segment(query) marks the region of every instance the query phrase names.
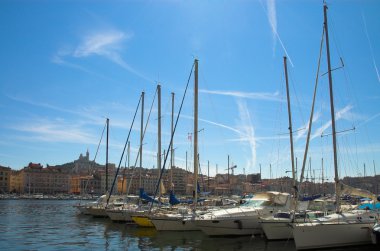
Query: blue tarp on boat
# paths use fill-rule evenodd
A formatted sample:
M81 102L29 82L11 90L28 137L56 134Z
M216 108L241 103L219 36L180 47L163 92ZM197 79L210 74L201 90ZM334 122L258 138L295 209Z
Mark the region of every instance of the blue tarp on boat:
M300 200L303 201L309 201L314 200L321 197L321 194L316 194L318 195L307 196L301 197Z
M169 202L171 205L175 205L183 203L184 204L192 204L193 202L193 200L180 200L176 198L173 191L171 189L169 197Z
M139 196L140 198L145 200L149 202L160 204L161 203L157 200L147 195L143 188L140 188L140 194Z
M365 203L361 204L358 208L359 209L372 209L370 210L374 209L373 204L374 203ZM378 210L380 210L380 203L376 203L375 205L375 209Z
M170 189L169 202L171 205L184 204L192 204L193 202L194 201L190 199L186 200L180 200L176 198L173 191L171 190ZM196 201L200 202L204 201L204 199L199 199Z

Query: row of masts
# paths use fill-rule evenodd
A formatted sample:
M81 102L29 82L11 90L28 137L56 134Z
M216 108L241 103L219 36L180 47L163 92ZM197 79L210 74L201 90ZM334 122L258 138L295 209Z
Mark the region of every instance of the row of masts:
M194 64L194 134L194 175L195 173L194 181L195 179L194 188L194 201L198 200L197 199L197 187L198 159L198 61L199 60L195 59ZM157 160L158 176L161 177L162 175L161 173L164 168L161 162L161 151L162 153L161 144L161 86L159 83L157 86L157 93L158 99L157 103L158 109L157 142ZM139 165L140 169L139 176L139 185L141 188L142 182L142 177L141 173L142 169L142 165L144 130L144 97L146 93L142 92L140 100L141 100L141 113L140 136L139 159ZM174 93L171 93L172 101L171 129L171 138L169 147L170 153L170 165L172 170L174 163L174 150L173 146L174 127ZM108 193L108 156L106 162L106 189ZM170 174L170 189L173 189L173 176L171 171ZM129 168L130 143L128 140L128 166ZM107 120L107 157L108 155L108 118ZM160 184L158 184L159 190L159 197L162 193ZM164 156L166 156L165 151L164 152Z
M328 71L331 118L332 134L333 148L333 156L335 180L337 197L339 197L339 188L338 190L339 181L336 144L336 136L335 117L331 67L328 29L327 20L327 7L325 4L324 9L324 28L326 47ZM198 60L195 58L194 65L194 133L194 146L193 162L194 168L194 196L197 200L197 186L199 161L198 152L198 71ZM294 191L294 196L297 196L296 191L297 182L295 164L293 138L292 120L287 69L287 58L284 56L284 67L286 84L286 88L288 112L290 143L290 151L291 167ZM159 176L162 167L161 158L161 85L157 85L158 101L158 125L157 140L158 144L157 148L157 167L159 171ZM140 155L140 169L142 166L143 137L144 107L144 92L141 93L141 127L139 155ZM170 166L173 167L174 161L173 135L174 133L173 127L174 117L174 92L172 94L171 134L172 138L170 142ZM308 137L302 168L300 183L303 178L306 160L308 144L310 135L311 124L314 106L315 92L314 93L313 105L309 124ZM228 154L228 165L227 169L229 178L230 171L237 167L235 166L230 166ZM173 189L173 179L172 172L170 172L170 189ZM108 168L108 151L107 149L106 162L106 172ZM107 146L108 144L108 118L107 120ZM140 173L139 183L141 186L141 168ZM108 180L106 177L106 186L108 190ZM208 177L209 175L209 161L208 163ZM337 207L337 211L339 211L339 201ZM322 163L322 171L323 173L323 161ZM364 167L364 176L365 174L365 165ZM186 162L187 160L187 153L186 155ZM322 174L322 181L324 175Z

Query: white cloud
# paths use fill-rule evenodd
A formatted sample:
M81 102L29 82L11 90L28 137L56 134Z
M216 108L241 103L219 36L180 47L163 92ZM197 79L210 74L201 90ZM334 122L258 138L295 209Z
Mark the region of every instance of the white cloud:
M209 124L223 128L234 132L238 134L239 134L243 133L237 129L230 126L229 126L219 123L204 119L200 118L198 118L198 120ZM181 115L181 118L189 119L193 120L193 117L191 116L185 115Z
M291 65L294 66L292 61L279 35L277 28L277 18L276 11L275 0L266 0L267 9L266 10L261 0L260 3L264 11L265 12L266 12L267 17L272 30L273 42L273 50L275 50L276 41L276 37L280 43L281 47L283 48L284 52L288 59Z
M301 138L306 134L307 134L309 127L309 119L308 122L304 125L299 128L298 129L297 133L296 134L295 141L297 141ZM321 113L320 112L316 112L313 117L312 124L313 124L321 117Z
M125 33L120 31L114 30L109 30L105 31L99 31L93 32L88 34L83 37L81 42L75 49L65 48L60 49L57 54L53 56L52 61L54 63L64 65L84 71L90 73L94 73L76 64L73 64L64 59L65 57L84 58L92 56L100 56L105 58L109 60L135 75L151 83L155 82L149 78L135 69L126 62L121 55L121 53L123 50L123 46L125 42L133 37L133 33Z
M374 115L367 119L359 125L357 126L362 126L379 117L380 117L380 113L378 113Z
M378 82L380 82L380 77L379 70L378 70L376 61L374 55L372 44L368 33L366 21L364 14L365 13L362 13L362 17L364 24L364 28L365 32L369 45L372 59L374 68L377 76Z
M251 120L250 114L245 101L238 98L237 102L239 113L239 128L241 128L241 134L239 135L240 139L244 140L244 141L248 142L250 150L251 155L249 160L247 160L246 168L250 168L254 166L255 166L256 160L256 146L255 131L253 126Z
M98 32L85 36L81 44L77 47L73 53L73 57L86 57L95 54L108 57L113 54L116 54L120 49L123 41L132 37L132 35L128 35L122 32L118 31L106 31L104 32Z
M63 113L71 114L79 117L86 122L81 122L82 125L86 124L87 125L91 124L94 125L103 125L106 117L110 117L110 126L125 129L129 129L131 122L125 118L124 114L133 111L130 107L126 106L123 104L114 102L106 103L102 103L98 105L86 106L77 109L73 108L65 108L53 105L45 102L41 102L29 99L26 97L21 97L10 95L8 95L9 98L15 101L24 103L30 105L44 108L52 110ZM112 114L108 113L113 110Z
M26 139L39 140L39 141L52 142L80 143L93 144L97 144L98 140L93 137L93 136L82 129L80 127L67 122L61 119L58 119L54 121L50 121L45 119L39 119L41 120L30 121L22 125L11 126L11 129L16 130L22 132L29 133Z
M338 120L346 118L347 112L348 114L353 107L352 105L347 105L347 106L336 112L335 113L335 120L338 121ZM329 121L325 123L325 124L320 127L316 129L315 133L311 136L311 139L313 139L322 135L324 131L330 127L332 123L330 119Z
M274 101L283 102L278 92L272 93L261 93L249 92L229 91L209 90L202 89L198 92L203 93L211 94L228 96L242 98L246 98L250 99L261 100Z
M274 53L276 45L277 24L276 8L275 4L275 0L268 0L266 1L267 5L268 13L268 18L272 28L273 44L273 53Z

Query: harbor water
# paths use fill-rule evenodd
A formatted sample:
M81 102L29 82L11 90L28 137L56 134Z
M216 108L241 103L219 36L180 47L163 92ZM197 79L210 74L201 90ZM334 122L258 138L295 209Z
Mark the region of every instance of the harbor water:
M158 232L154 229L148 228L140 228L136 226L112 222L106 218L95 218L78 214L77 210L73 206L79 201L71 200L31 200L18 199L14 200L0 200L0 250L241 250L292 251L296 249L293 241L283 241L269 242L263 237L255 236L212 238L205 235L201 231L187 232ZM330 249L343 251L376 250L375 246L369 245L357 247Z

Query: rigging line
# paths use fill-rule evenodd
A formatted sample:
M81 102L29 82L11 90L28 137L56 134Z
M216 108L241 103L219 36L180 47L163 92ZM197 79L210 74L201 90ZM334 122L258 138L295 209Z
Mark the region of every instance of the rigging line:
M341 133L347 132L350 131L355 131L356 129L354 126L353 128L347 129L341 131L337 131L336 134ZM322 133L321 137L331 136L333 134L329 133L331 134L324 134Z
M104 128L103 126L103 128L102 135L101 133L101 138L97 147L97 149L94 157L93 162L95 162L99 149L100 145L101 144L104 133L107 123L106 121Z
M205 188L206 188L204 180L204 175L200 175L202 176L200 177L202 182L203 190L205 193ZM200 161L199 158L199 153L198 155L198 165L200 173L201 174L202 174ZM197 184L199 184L198 182L197 180ZM196 189L198 189L197 187Z
M93 160L90 166L89 170L89 174L94 174L91 172L93 172L92 168L94 167L96 158L99 150L100 145L102 141L104 133L107 123L108 122L106 122L103 128L100 140L98 144L96 152ZM88 180L87 180L84 190L85 191L87 190L88 182L89 184Z
M294 131L291 132L293 133L301 131L306 130L306 127L302 127L304 128L300 128ZM282 135L288 135L291 133L286 132L288 133L284 133L278 134L279 136Z
M275 167L276 177L278 177L280 162L282 162L280 155L280 149L282 149L281 145L282 141L281 137L278 137L277 142L277 158L275 163L276 165ZM280 102L279 107L278 121L279 121L278 125L278 129L279 131L281 127L282 129L282 119L284 104L285 102ZM286 89L284 84L285 82L285 78L283 74L281 77L283 81L281 81L281 89L279 89L283 92L281 94L282 100L283 100L287 99L285 98L284 89ZM282 155L282 152L281 153Z
M191 69L186 86L182 99L181 103L177 116L176 121L174 126L172 136L171 134L171 139L169 143L168 149L165 156L163 166L162 166L158 181L157 182L156 189L154 194L154 198L156 197L162 176L165 169L165 166L170 152L173 139L177 126L182 109L184 101L190 81L193 71L195 64L195 62L194 62L191 68ZM153 205L153 203L151 203L151 205L149 209L149 213L150 213Z
M141 95L140 98L134 115L131 126L129 130L129 131L126 142L125 143L123 151L118 165L117 171L115 177L117 177L117 174L120 168L123 158L127 145L127 144L129 140L130 134L132 130L133 125L137 114L138 108L139 108L142 97ZM106 207L108 206L109 200L111 196L115 181L115 179L114 178L111 190L110 195L107 199Z
M380 79L379 74L377 70L376 63L374 60L372 47L368 33L366 22L363 12L362 14L362 18L364 25L364 31L366 35L366 37L370 46L370 50L373 61L376 71L379 82L380 82ZM371 150L373 156L375 151L373 148L373 143L370 141L372 141L368 134L368 129L365 125L364 129L364 133L371 148ZM350 78L348 71L344 70L344 75L346 82L346 83L350 84L351 83ZM360 101L359 103L355 92L352 94L350 91L350 96L352 96L352 100L354 100L355 104L360 104ZM361 110L359 105L356 105L357 110L358 109L360 114L364 114ZM365 121L358 125L357 127L364 125L367 121ZM347 90L350 90L348 87Z
M301 120L304 125L304 121L306 121L301 108L301 104L299 99L298 97L299 95L297 93L297 88L295 88L295 85L296 81L294 79L292 70L291 72L290 70L288 76L289 74L291 84L296 101L298 106L299 112L301 116Z
M156 91L153 99L152 102L150 109L144 129L142 137L142 140L144 140L145 135L146 131L150 118L150 117L154 103L157 93L157 89L156 87ZM138 151L135 161L133 170L131 176L131 177L128 188L127 193L128 195L132 181L133 174L135 170L139 156L141 151ZM143 145L140 145L140 150L142 146ZM140 168L142 168L141 166Z
M337 39L336 35L339 32L335 32L335 22L333 18L334 17L329 18L332 20L331 23L333 31L332 35L334 44L340 60L341 66L333 69L330 71L335 71L335 70L343 68L343 73L345 81L344 80L345 87L344 91L346 91L349 98L357 103L355 104L359 104L355 95L355 91L353 95L350 87L350 83L351 84L348 72L346 70L347 67L345 65L342 58L343 53L338 39ZM342 93L343 92L336 92L338 95L339 100L343 100L343 98L341 97ZM343 93L343 97L346 97Z
M121 193L123 193L124 187L124 182L126 178L127 162L127 157L129 156L126 156L125 160L123 173L122 176L122 182L121 189L122 189ZM129 141L128 143L130 144Z
M320 44L319 57L318 61L316 77L314 90L312 107L309 121L309 125L306 143L303 161L301 171L300 180L299 184L302 184L304 178L304 174L306 163L308 153L308 149L309 145L313 118L315 102L316 95L319 78L320 67L322 55L324 38L325 32L324 25L322 29L322 34ZM302 187L302 186L299 186L299 189L296 189L297 196L302 193L300 191Z
M222 121L218 115L219 115L216 108L215 103L210 93L206 92L205 94L207 95L206 102L209 102L210 106L212 110L212 114L215 120L215 122L220 123L220 121ZM223 130L220 126L216 126L216 127L218 131L222 136L221 138L224 139L228 138L226 136L225 130ZM202 71L200 74L203 81L204 85L206 89L211 90L203 73ZM230 144L222 144L223 147L226 152L231 152L230 149Z

